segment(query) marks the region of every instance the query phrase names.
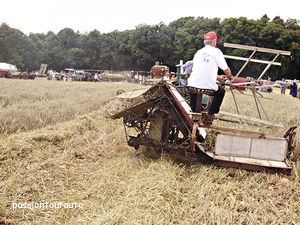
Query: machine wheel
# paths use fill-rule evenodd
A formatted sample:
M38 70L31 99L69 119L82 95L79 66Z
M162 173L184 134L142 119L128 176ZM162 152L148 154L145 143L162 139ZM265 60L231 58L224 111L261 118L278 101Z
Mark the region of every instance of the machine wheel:
M296 132L293 138L292 137L291 145L292 151L290 157L291 160L294 161L298 161L300 157L300 135L296 135Z
M168 116L165 112L158 110L153 113L150 123L149 132L150 137L154 139L155 140L160 141L166 138L165 135L166 137L167 131L166 133L166 128L168 128L167 121ZM140 146L140 150L144 153L143 154L151 158L156 159L160 157L162 152L162 149L152 147L148 146Z
M287 158L291 160L292 161L296 161L299 159L300 155L300 138L299 134L297 137L296 131L297 125L295 125L290 127L284 132L284 133L283 137L287 140L288 144Z

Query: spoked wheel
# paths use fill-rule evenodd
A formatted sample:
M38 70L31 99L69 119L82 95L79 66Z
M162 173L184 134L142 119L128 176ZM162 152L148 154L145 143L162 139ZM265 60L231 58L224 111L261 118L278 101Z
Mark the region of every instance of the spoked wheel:
M153 114L150 122L150 126L148 131L151 138L158 141L164 140L165 138L166 131L165 131L168 126L167 122L168 122L167 118L168 116L165 112L157 110ZM141 152L145 155L151 158L155 159L159 158L162 152L162 149L149 146L139 146Z

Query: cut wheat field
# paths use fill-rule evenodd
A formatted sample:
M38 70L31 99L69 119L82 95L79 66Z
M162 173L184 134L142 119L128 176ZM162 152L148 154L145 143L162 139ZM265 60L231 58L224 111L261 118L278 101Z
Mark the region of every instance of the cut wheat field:
M256 172L198 164L190 166L176 163L165 154L157 159L152 159L128 146L126 142L122 120L112 120L105 118L104 111L107 102L114 98L118 89L128 91L143 88L143 86L129 83L93 83L61 82L41 80L26 81L0 79L0 88L0 224L214 224L300 224L300 166L298 162L293 163L293 171L291 176ZM273 94L263 94L273 100L261 99L268 113L274 122L282 123L287 127L295 124L300 126L300 101L287 95ZM251 97L238 94L243 111L246 115L257 116ZM253 127L245 125L227 125L226 126L265 132L273 136L282 136L284 129ZM235 112L231 94L227 93L221 110ZM33 204L47 203L48 207L21 208L24 203ZM60 203L78 203L81 207L49 207ZM225 126L224 122L215 122L220 126Z

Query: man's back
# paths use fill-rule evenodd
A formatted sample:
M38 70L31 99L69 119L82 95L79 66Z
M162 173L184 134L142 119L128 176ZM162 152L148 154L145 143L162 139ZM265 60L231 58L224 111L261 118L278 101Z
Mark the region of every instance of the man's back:
M222 52L217 48L207 45L205 47L199 50L198 51L195 55L193 61L193 69L191 75L188 80L188 86L190 86L200 88L210 89L217 90L218 88L217 84L216 84L218 68L219 67L223 70L227 69L229 67L228 66L225 60Z

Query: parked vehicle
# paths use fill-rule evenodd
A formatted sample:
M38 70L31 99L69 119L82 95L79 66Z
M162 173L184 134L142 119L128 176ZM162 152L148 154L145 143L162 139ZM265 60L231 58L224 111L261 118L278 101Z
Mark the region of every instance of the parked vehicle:
M10 78L14 75L17 75L18 74L18 70L16 66L8 63L0 62L0 77L6 78Z
M16 66L8 63L0 62L0 78L20 79L34 79L38 76L34 73L29 73L28 71L22 72L19 71Z

